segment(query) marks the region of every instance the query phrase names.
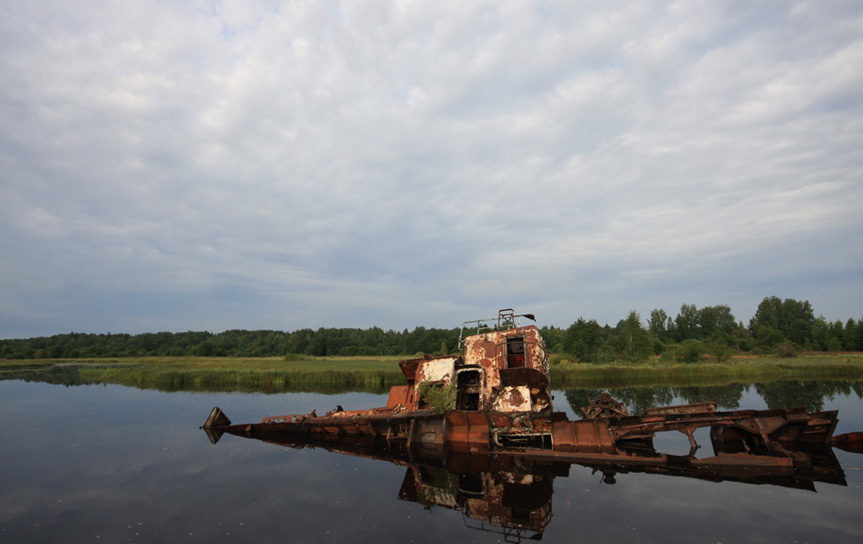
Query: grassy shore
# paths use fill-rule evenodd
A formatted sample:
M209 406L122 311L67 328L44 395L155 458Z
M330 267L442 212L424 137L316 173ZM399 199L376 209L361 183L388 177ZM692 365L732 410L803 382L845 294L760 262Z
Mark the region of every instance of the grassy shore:
M0 379L23 379L71 385L86 384L118 384L145 389L172 391L241 391L271 393L304 391L322 393L357 391L384 393L393 385L404 383L397 362L401 357L349 357L315 358L287 361L281 358L165 357L54 360L0 360ZM736 357L725 363L704 362L692 364L666 363L654 360L638 364L609 364L603 365L575 364L552 366L551 371L552 386L556 389L581 388L608 388L629 385L716 385L784 380L863 380L863 353L841 354L807 354L794 358Z
M146 389L169 391L235 391L273 393L284 392L301 392L336 393L348 391L386 392L391 385L403 382L402 374L397 364L399 357L378 357L374 358L354 357L316 358L287 361L280 358L166 357L140 357L142 358L26 360L0 361L0 379L26 379L71 385L98 384L117 384Z
M833 355L809 354L794 358L736 357L725 363L705 362L691 364L662 362L655 360L639 364L565 365L551 368L552 386L556 389L575 387L608 388L635 384L647 386L656 385L686 386L691 385L721 385L733 383L751 383L761 381L798 380L863 380L863 353Z

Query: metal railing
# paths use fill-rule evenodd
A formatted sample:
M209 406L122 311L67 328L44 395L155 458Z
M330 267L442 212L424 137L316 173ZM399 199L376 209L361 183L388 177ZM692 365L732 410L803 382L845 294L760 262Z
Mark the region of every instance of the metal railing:
M479 334L484 331L492 331L507 330L521 326L521 318L523 317L532 321L536 321L535 316L531 313L515 315L513 308L500 309L497 318L482 319L463 322L461 326L459 338L459 345L460 349L464 347L465 330L473 331L468 336Z

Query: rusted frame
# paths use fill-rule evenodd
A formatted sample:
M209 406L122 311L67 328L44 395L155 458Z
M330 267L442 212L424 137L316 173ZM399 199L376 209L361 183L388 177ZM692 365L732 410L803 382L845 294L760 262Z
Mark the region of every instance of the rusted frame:
M471 336L479 334L483 331L500 331L521 328L521 323L519 318L524 317L532 321L536 321L534 314L514 314L514 309L503 309L499 311L497 318L472 320L463 322L460 328L459 343L459 349L463 348L466 339L464 332L466 328L472 329L475 327L466 327L467 325L476 324L476 331ZM496 328L488 325L482 326L486 323L496 321L498 322ZM510 318L505 321L504 316ZM504 327L505 323L508 326Z
M529 355L528 348L534 349L543 355L547 355L543 345L541 342L534 340L528 340L527 335L523 339L523 343L525 347L525 366L527 366L527 362L533 360ZM505 336L503 342L493 343L494 355L492 356L496 359L506 361L506 340L509 336ZM507 365L501 368L508 368Z
M621 418L610 425L609 430L616 441L622 440L652 438L659 432L677 431L687 435L693 455L698 446L693 435L694 431L702 427L730 426L759 437L767 450L782 455L789 454L781 444L777 435L784 429L792 425L799 425L805 428L812 419L793 417L797 411L774 410L759 412L747 410L737 412L713 412L661 415ZM827 432L823 441L813 443L828 443L832 432Z

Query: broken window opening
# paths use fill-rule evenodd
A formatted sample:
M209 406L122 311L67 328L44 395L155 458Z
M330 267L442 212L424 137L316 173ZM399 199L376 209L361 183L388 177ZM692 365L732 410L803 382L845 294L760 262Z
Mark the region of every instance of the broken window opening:
M470 411L475 411L479 409L480 394L481 376L479 369L472 370L463 370L458 373L457 378L457 392L456 409Z
M525 366L525 340L524 336L515 336L506 338L506 368L519 368Z

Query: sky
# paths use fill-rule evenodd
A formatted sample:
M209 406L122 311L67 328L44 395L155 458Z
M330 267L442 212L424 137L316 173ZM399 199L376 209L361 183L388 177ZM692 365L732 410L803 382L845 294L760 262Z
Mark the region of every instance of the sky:
M36 337L69 332L123 333L351 327L455 327L463 321L497 316L500 307L537 315L539 325L567 326L580 317L614 325L634 309L645 321L655 307L675 316L682 304L725 305L745 324L768 295L810 301L816 313L832 321L863 318L863 2L850 1L392 1L34 1L0 5L0 338Z

